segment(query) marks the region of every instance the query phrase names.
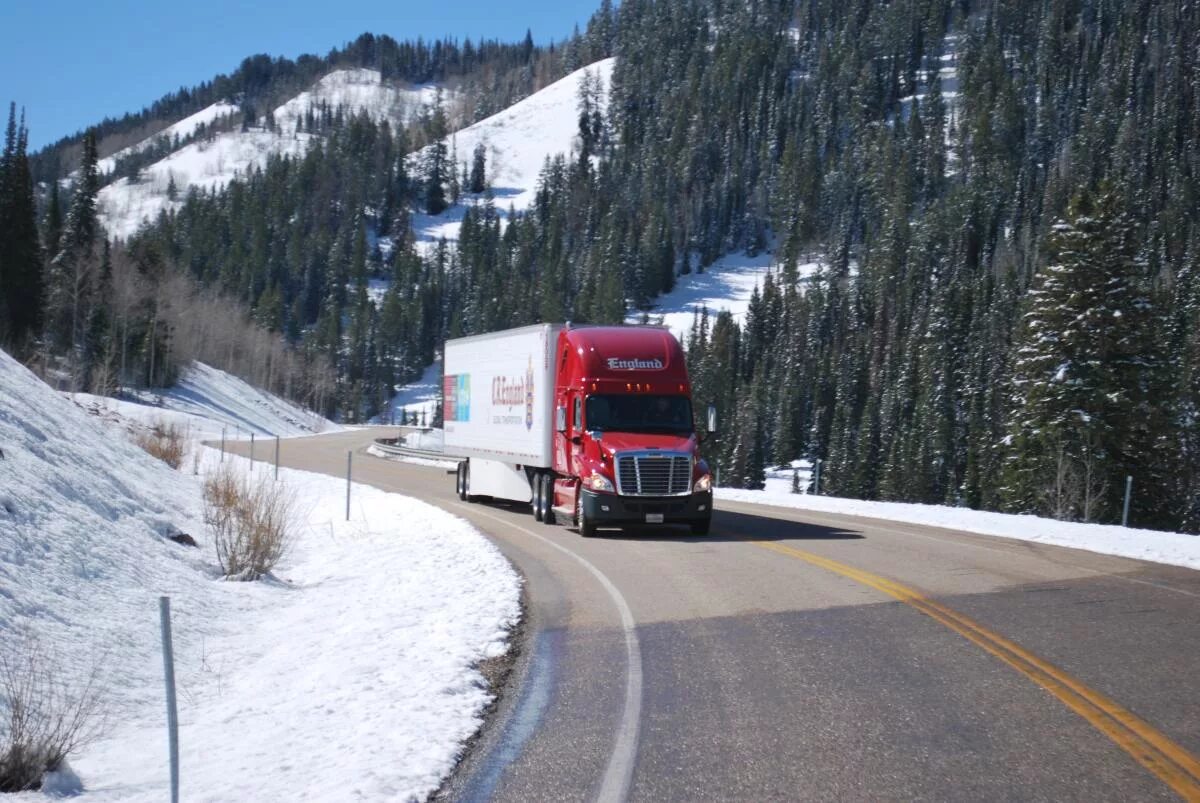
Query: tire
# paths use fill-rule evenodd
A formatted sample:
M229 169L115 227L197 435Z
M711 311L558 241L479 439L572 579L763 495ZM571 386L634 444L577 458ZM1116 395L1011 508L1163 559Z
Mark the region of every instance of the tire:
M469 503L474 503L480 498L470 492L470 469L469 462L465 464L463 486L463 500Z
M461 501L466 501L466 493L465 474L466 466L465 462L459 462L457 466L456 477L456 494Z
M532 512L535 520L540 522L544 520L544 510L543 487L544 475L538 473L533 476L531 487L532 496L531 501Z
M704 536L709 534L711 529L711 518L709 518L696 522L697 521L692 522L690 526L692 535L699 536Z
M556 515L553 509L554 493L554 475L544 474L541 477L542 501L542 520L545 524L552 525L556 523Z
M582 537L589 538L596 537L597 531L594 522L587 518L583 504L583 488L577 490L576 517L576 521L579 533Z

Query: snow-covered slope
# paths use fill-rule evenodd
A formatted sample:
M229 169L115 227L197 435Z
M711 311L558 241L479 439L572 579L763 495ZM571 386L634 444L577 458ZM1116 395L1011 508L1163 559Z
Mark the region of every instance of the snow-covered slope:
M504 652L507 629L518 614L519 580L497 550L462 520L411 498L355 485L350 521L345 521L345 480L283 469L281 486L298 501L290 521L296 541L270 581L256 583L220 582L201 512L200 479L218 464L214 450L176 472L129 443L124 429L80 409L0 351L0 642L7 657L27 655L29 633L56 659L59 677L72 686L96 667L103 696L105 735L70 758L89 800L164 800L168 781L158 625L158 595L171 596L185 796L196 800L419 799L430 793L453 766L463 742L476 730L489 695L476 663ZM163 537L180 529L196 538L200 548L178 546ZM225 463L247 472L247 462L226 455ZM44 800L32 792L15 800Z
M275 130L268 130L261 123L245 131L237 130L220 133L210 140L193 142L144 169L136 182L125 177L103 188L97 199L102 221L110 235L126 239L148 219L154 219L160 212L180 204L190 186L205 190L215 189L266 164L271 155L303 155L314 136L297 130L298 121L311 109L318 110L324 105L350 115L364 111L376 119L401 123L409 121L436 93L435 86L400 87L383 82L379 71L359 69L331 71L310 88L273 110ZM199 122L211 122L235 109L227 104L218 103L170 127L184 133L194 131ZM175 186L175 200L168 193L172 181ZM133 147L144 148L156 137Z
M547 157L569 153L577 147L580 83L589 75L599 79L601 103L607 98L614 60L605 59L576 71L501 112L455 133L446 143L449 149L452 140L459 162L469 162L477 144L482 143L487 148L486 171L497 208L503 213L511 206L518 212L527 209L534 201L538 178ZM416 215L412 223L419 242L435 243L439 238L456 239L466 205L460 204L437 216ZM420 152L412 157L414 166L419 164L425 152ZM468 197L465 202L474 203L479 199Z
M670 292L657 297L649 311L633 310L626 317L628 323L650 323L668 326L678 339L685 343L697 313L704 307L709 311L711 321L719 311L729 311L740 324L744 322L744 316L756 286L760 289L765 278L776 266L772 253L764 251L752 256L745 253L728 254L700 272L695 272L678 277L676 287ZM798 266L798 275L802 278L810 276L819 269L820 263L812 262Z
M101 174L112 172L119 158L132 155L145 150L157 142L162 141L172 142L175 137L186 138L192 135L200 125L209 125L223 118L238 112L240 107L222 101L211 105L200 111L183 119L135 145L125 148L98 162L98 168Z
M235 439L251 435L289 437L338 431L340 426L273 394L261 390L223 371L201 363L193 363L174 387L154 392L137 393L137 401L127 401L86 394L73 394L74 401L94 414L103 415L110 412L126 417L174 424L187 429L192 437L209 440L221 437Z

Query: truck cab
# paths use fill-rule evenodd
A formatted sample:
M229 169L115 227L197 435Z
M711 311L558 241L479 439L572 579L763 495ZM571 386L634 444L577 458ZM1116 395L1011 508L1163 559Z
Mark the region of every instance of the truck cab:
M700 458L688 375L682 349L675 337L665 328L642 326L592 326L560 329L555 350L555 429L552 442L553 506L556 512L573 519L584 536L593 536L598 527L643 524L688 524L696 535L709 532L712 509L712 479L707 464Z

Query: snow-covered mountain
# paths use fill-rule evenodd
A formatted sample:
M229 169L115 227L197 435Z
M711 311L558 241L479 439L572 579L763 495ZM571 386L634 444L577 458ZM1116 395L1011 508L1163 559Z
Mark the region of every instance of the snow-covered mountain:
M610 58L593 63L570 74L499 113L454 133L445 141L448 150L452 147L459 161L469 161L476 146L481 143L486 147L486 173L497 208L503 215L509 207L518 212L528 209L535 197L538 179L547 158L577 151L580 90L583 82L590 78L598 81L600 91L598 97L603 110L615 60ZM481 199L467 195L461 203L436 216L420 215L414 216L413 225L418 242L430 244L443 237L449 240L456 240L466 206ZM424 150L410 157L415 169L424 156Z
M331 72L272 111L274 126L268 129L265 114L244 132L240 127L186 145L143 169L137 179L122 178L100 190L98 205L102 222L111 236L127 239L147 220L154 220L162 211L179 206L190 187L206 190L218 189L266 164L271 155L302 155L316 136L298 129L309 110L340 109L345 116L364 112L377 120L386 120L397 125L409 122L436 96L437 87L429 85L401 87L383 81L378 70L348 69ZM237 107L221 101L178 122L152 137L101 161L101 171L113 169L117 157L144 150L163 138L188 137L203 123L210 125L242 110Z

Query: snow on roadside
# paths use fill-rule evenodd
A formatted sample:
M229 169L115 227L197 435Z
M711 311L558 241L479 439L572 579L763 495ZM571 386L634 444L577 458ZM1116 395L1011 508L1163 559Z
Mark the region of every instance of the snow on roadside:
M790 480L778 475L773 483L769 477L767 489L758 491L723 488L716 489L717 499L863 517L895 522L930 526L971 533L1081 549L1098 553L1196 569L1200 569L1200 536L1130 528L1108 525L1063 522L1031 515L1017 515L944 506L887 502L875 502L835 497L790 493ZM806 478L806 471L801 471L801 484Z
M519 579L498 551L466 522L414 499L355 484L352 491L352 521L344 522L345 484L336 478L284 469L280 479L305 507L299 542L275 573L278 583L216 584L238 596L235 617L213 625L202 644L181 656L181 773L192 796L218 800L423 799L454 767L462 744L479 728L490 694L476 664L505 653L507 634L519 615ZM75 770L96 789L95 800L160 801L168 771L162 737L159 689L151 688L144 712L74 761Z
M221 583L203 524L198 480L189 461L175 472L131 444L121 429L130 422L89 416L0 351L0 643L15 644L29 631L61 658L65 678L80 678L99 665L106 698L107 735L70 759L84 786L83 800L162 800L168 782L156 597L171 595L180 711L184 797L227 800L274 799L421 798L436 788L477 726L490 696L476 664L505 651L507 631L519 615L519 580L497 549L464 521L417 500L357 485L352 490L352 517L345 522L345 480L284 469L280 480L296 501L296 543L270 580L256 583ZM199 541L198 550L179 546L162 537L180 529ZM221 458L209 448L198 467L201 476ZM132 410L152 423L154 407ZM249 462L226 456L226 463L244 468ZM13 800L45 799L32 793Z
M148 392L135 392L136 402L86 394L72 394L73 401L94 414L103 417L117 416L135 419L149 425L158 423L175 424L195 439L218 440L223 434L231 441L251 435L291 437L340 431L339 425L280 397L252 386L237 377L202 363L193 363L183 374L174 387Z

